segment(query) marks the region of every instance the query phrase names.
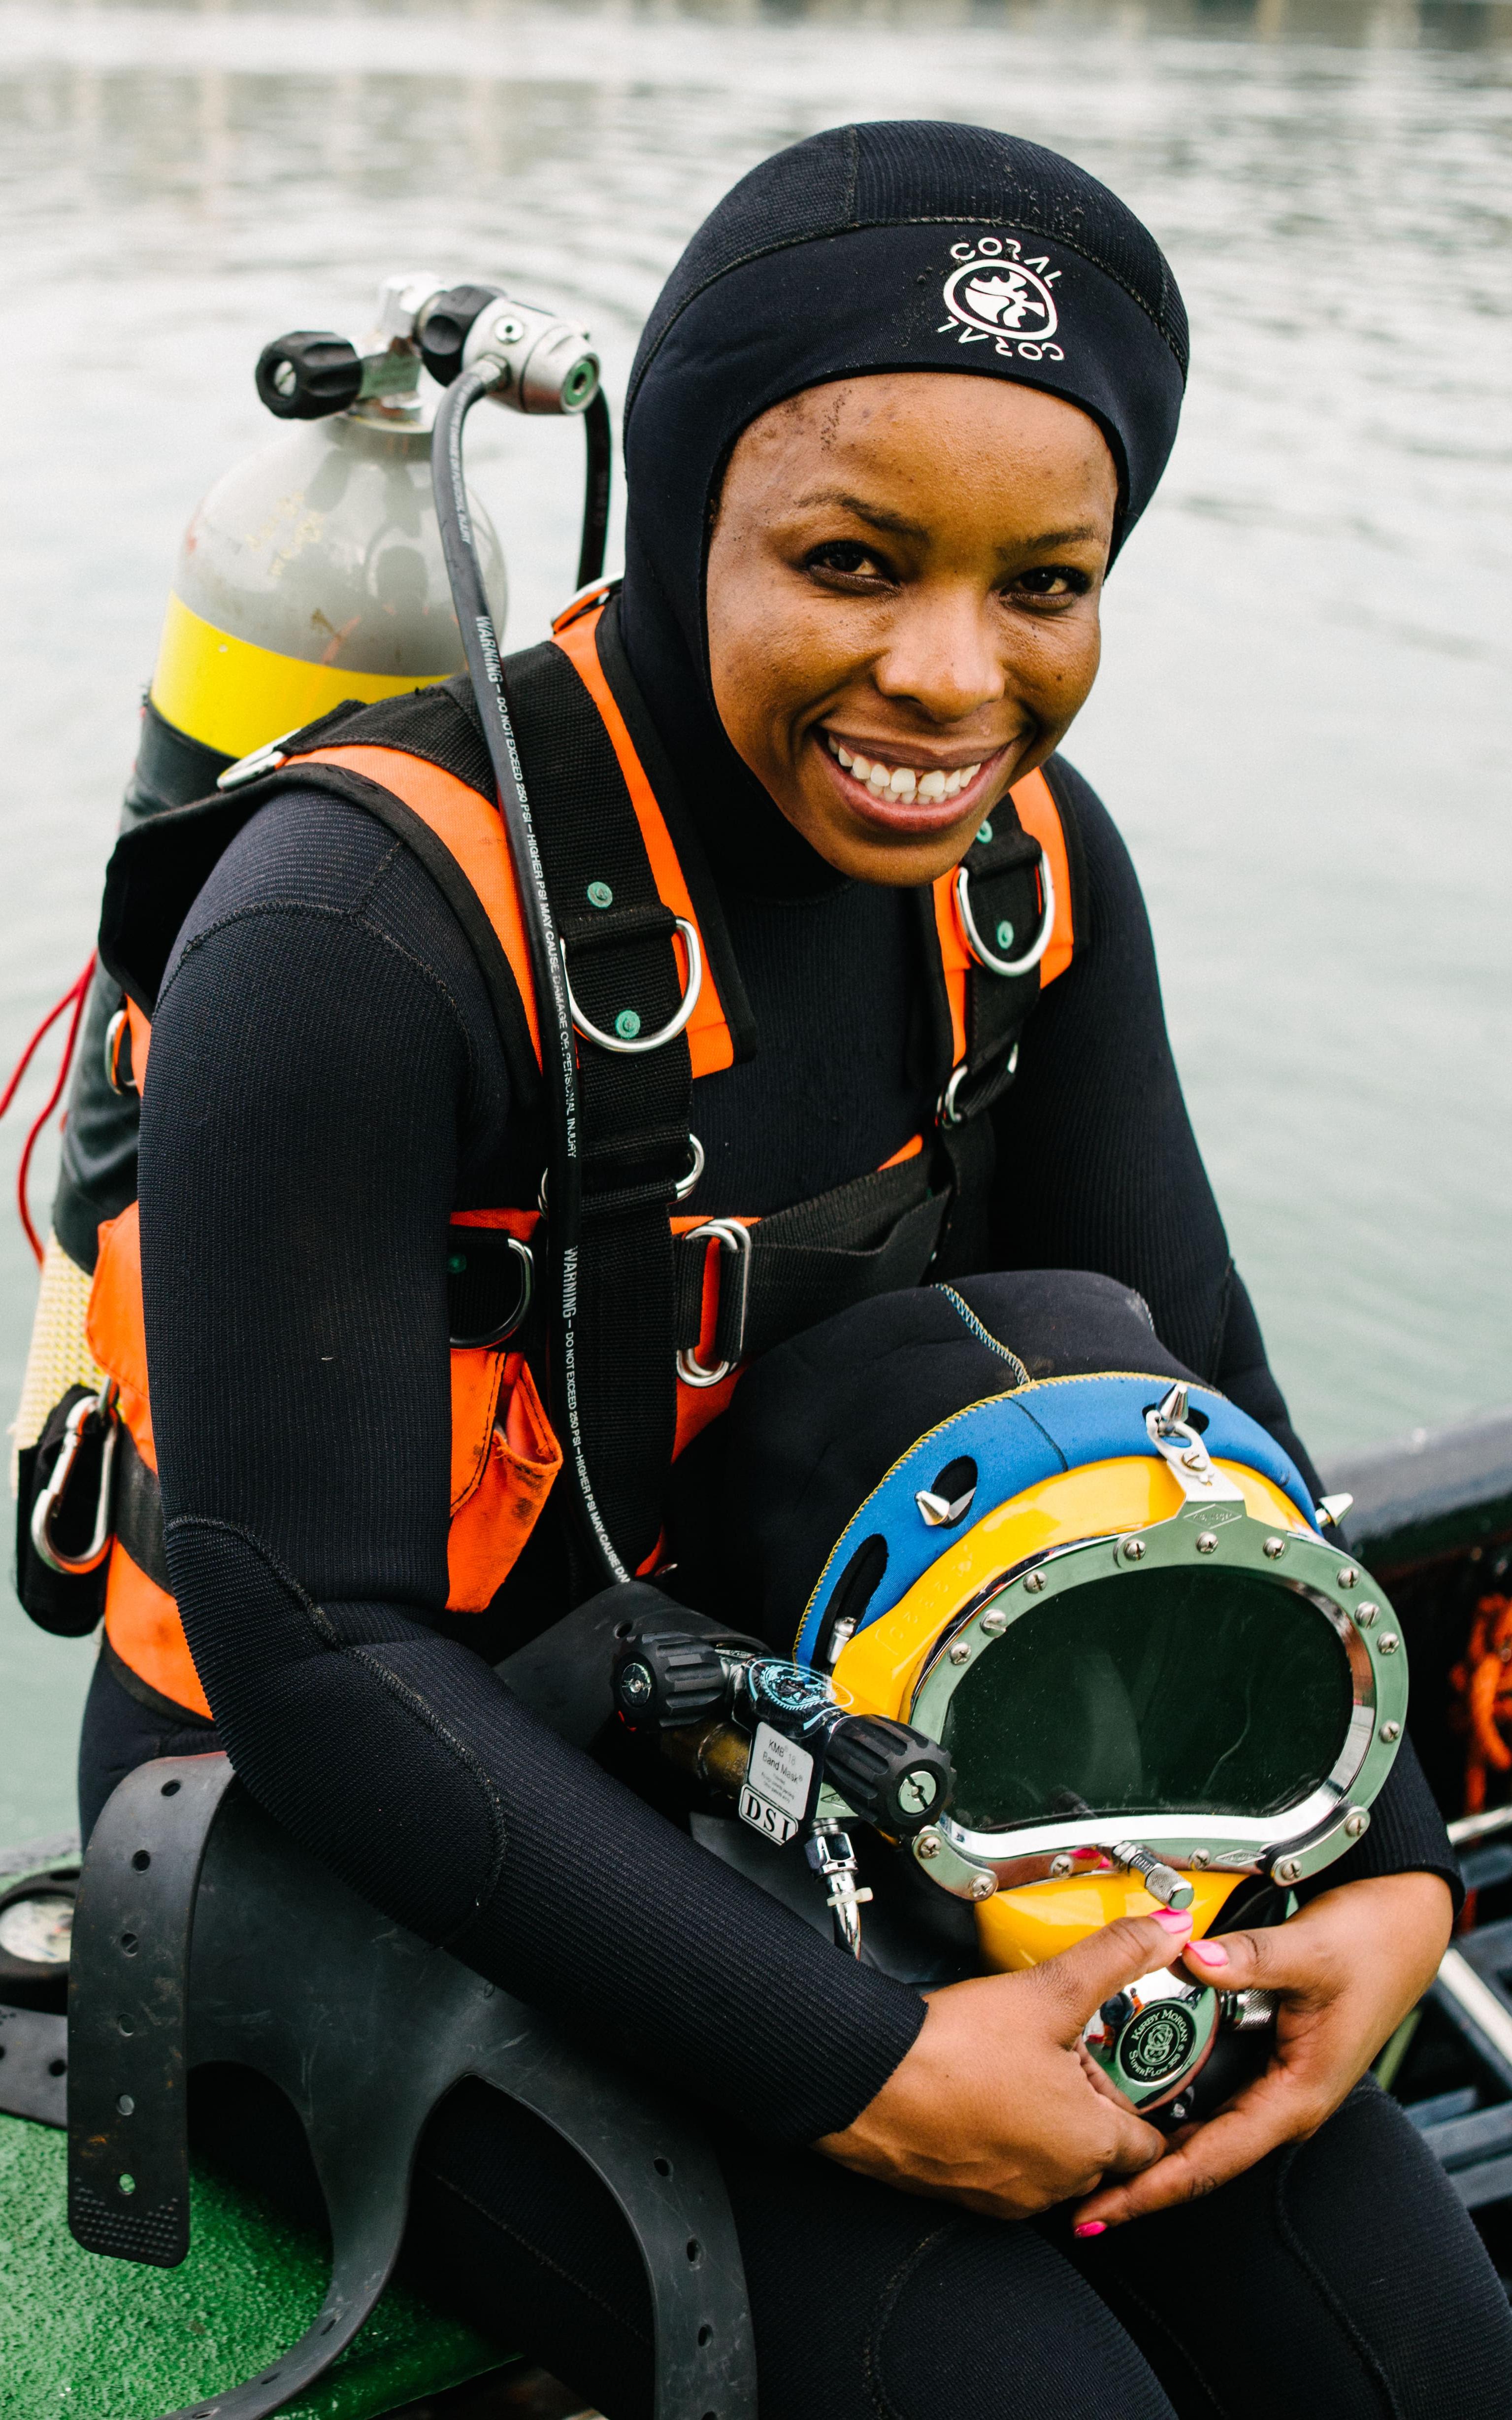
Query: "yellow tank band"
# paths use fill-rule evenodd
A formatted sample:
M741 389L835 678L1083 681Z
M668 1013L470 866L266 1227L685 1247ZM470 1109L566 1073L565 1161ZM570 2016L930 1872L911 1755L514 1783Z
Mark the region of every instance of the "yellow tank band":
M370 702L436 684L449 675L443 671L418 676L367 674L295 659L256 645L214 628L170 594L151 693L152 704L165 720L193 739L237 759L289 731L317 719L347 699Z
M1178 1481L1164 1462L1143 1455L1090 1464L1038 1482L975 1522L932 1564L891 1611L856 1635L844 1648L835 1667L835 1680L857 1709L907 1721L915 1683L944 1626L995 1575L1040 1553L1089 1537L1137 1529L1175 1515L1182 1500ZM1220 1461L1218 1466L1240 1486L1251 1516L1293 1534L1310 1534L1296 1509L1277 1487L1243 1466Z

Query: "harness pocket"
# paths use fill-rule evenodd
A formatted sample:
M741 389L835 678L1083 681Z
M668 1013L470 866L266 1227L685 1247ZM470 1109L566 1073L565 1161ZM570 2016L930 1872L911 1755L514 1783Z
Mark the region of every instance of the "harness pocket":
M485 1611L512 1570L545 1505L563 1459L522 1352L455 1348L452 1354L452 1498L448 1546L449 1610Z

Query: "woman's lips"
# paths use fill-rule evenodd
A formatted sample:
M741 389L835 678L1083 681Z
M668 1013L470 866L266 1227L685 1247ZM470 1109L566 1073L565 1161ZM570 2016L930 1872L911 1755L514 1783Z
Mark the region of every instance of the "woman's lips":
M847 805L866 822L897 834L929 834L964 821L992 785L1005 751L1001 746L975 762L948 770L877 761L824 731L815 736L821 740L826 765Z

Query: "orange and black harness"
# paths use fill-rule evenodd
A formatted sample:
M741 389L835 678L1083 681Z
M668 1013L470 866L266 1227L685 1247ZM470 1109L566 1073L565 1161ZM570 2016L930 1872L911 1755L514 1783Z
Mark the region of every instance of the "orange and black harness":
M574 603L548 643L510 661L509 690L577 1032L584 1184L577 1397L604 1517L627 1569L649 1572L658 1562L666 1477L675 1457L725 1406L745 1364L853 1302L981 1264L993 1146L987 1109L1011 1081L1022 1027L1041 990L1072 963L1075 872L1052 773L1034 772L995 807L963 861L918 896L940 1098L932 1133L912 1136L877 1171L774 1215L702 1217L680 1210L703 1164L692 1119L693 1083L750 1055L755 1035L715 888L624 659L613 602L601 592ZM325 787L364 808L418 855L463 925L486 982L514 1086L520 1150L501 1204L454 1211L448 1260L452 1386L450 1610L481 1611L493 1602L541 1512L563 1459L533 1371L532 1244L550 1207L542 1185L541 1039L517 889L466 679L372 706L339 708L209 800L156 817L122 839L107 877L100 952L129 999L121 1061L139 1088L147 1078L152 1009L173 943L194 897L233 836L278 789ZM167 1584L143 1326L136 1205L102 1227L89 1314L90 1345L112 1381L118 1434L104 1611L110 1647L150 1689L196 1712L208 1712Z

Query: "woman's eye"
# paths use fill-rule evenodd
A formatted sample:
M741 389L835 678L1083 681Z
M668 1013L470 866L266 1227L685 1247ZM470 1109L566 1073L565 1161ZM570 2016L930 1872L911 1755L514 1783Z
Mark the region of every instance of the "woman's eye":
M810 550L805 559L805 568L843 576L873 579L889 577L887 567L870 548L857 541L836 540Z
M1090 585L1089 576L1084 571L1066 566L1042 566L1021 574L1012 584L1017 592L1036 597L1052 599L1086 595Z

